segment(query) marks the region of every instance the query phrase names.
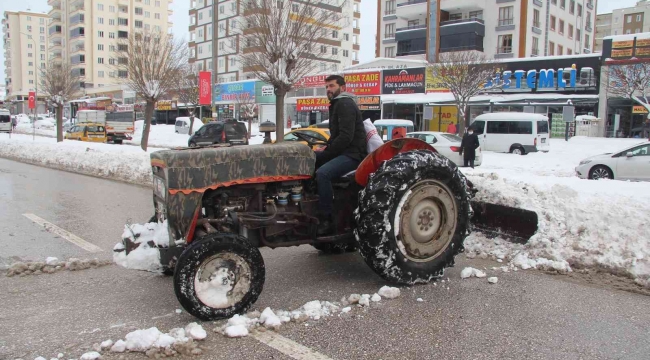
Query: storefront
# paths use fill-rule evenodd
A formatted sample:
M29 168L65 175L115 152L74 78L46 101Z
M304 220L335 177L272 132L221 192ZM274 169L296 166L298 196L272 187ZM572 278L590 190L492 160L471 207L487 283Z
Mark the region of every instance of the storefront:
M222 120L235 118L240 119L240 107L250 107L256 103L255 99L256 91L256 80L245 80L245 81L217 84L213 85L213 96L215 111L217 115L217 119Z

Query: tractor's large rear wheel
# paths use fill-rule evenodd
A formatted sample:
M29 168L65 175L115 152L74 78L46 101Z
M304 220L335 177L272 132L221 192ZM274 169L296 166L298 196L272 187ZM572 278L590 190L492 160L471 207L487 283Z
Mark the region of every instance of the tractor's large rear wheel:
M256 301L262 290L265 279L265 267L263 259L258 249L249 243L246 238L232 234L215 233L207 235L192 242L183 252L177 262L174 274L174 288L177 298L184 309L194 316L203 320L216 320L229 318L236 314L244 313Z
M428 282L442 275L445 267L453 265L455 255L462 250L464 238L469 235L471 213L470 192L466 179L454 164L447 159L430 151L417 150L399 154L385 163L370 177L367 185L360 195L358 208L356 212L357 228L355 232L361 254L369 266L384 279L394 282L409 284Z

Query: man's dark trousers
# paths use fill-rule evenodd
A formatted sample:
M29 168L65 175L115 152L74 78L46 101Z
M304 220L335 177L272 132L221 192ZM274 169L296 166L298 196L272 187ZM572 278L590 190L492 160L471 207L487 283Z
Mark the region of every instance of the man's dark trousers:
M330 160L325 158L327 154L316 152L317 158L316 162L318 166L324 163L316 172L316 178L319 196L319 201L318 208L321 215L327 216L331 216L333 211L333 190L331 181L357 169L360 163L361 162L346 155L340 155Z
M474 168L474 161L475 161L474 159L470 159L464 158L464 166L466 167L471 166L469 167Z

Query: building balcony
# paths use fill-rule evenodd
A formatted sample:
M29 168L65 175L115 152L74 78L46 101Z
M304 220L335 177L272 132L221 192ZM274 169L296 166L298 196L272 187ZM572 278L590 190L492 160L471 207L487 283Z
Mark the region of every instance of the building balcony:
M71 55L85 54L85 45L75 45L71 47Z
M60 9L61 4L61 0L48 0L47 3L49 6L56 7L58 6Z
M62 43L60 42L49 43L48 51L53 52L58 51L62 51Z
M71 11L69 14L70 17L75 16L73 15L81 14L85 13L85 9L82 2L82 5L80 6L73 6L71 7Z
M62 13L61 7L60 6L58 7L52 7L48 13L49 17L53 19L61 19Z
M513 58L514 56L513 50L512 46L504 46L502 47L497 47L495 56L495 59L509 58Z
M539 49L532 49L531 52L531 57L535 57L539 56L540 52L539 54Z
M69 5L72 9L73 8L76 6L83 6L83 5L85 1L83 0L72 0Z
M398 51L396 54L397 57L406 56L424 55L426 54L426 50L417 50L413 51Z
M427 8L427 0L408 0L406 1L397 3L396 11L396 15L399 17L408 19L420 16L422 14L426 14Z
M414 39L421 38L426 38L426 25L415 25L417 26L412 26L400 28L396 28L395 39L397 42L401 41Z

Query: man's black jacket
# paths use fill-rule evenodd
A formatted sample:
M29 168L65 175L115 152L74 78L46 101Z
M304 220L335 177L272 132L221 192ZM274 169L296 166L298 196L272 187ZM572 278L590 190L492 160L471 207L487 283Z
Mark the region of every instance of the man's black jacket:
M360 161L364 159L367 154L366 141L366 134L361 114L356 103L354 94L344 92L330 101L329 116L329 121L330 137L329 144L324 152L329 159L342 155L346 155L352 158Z

